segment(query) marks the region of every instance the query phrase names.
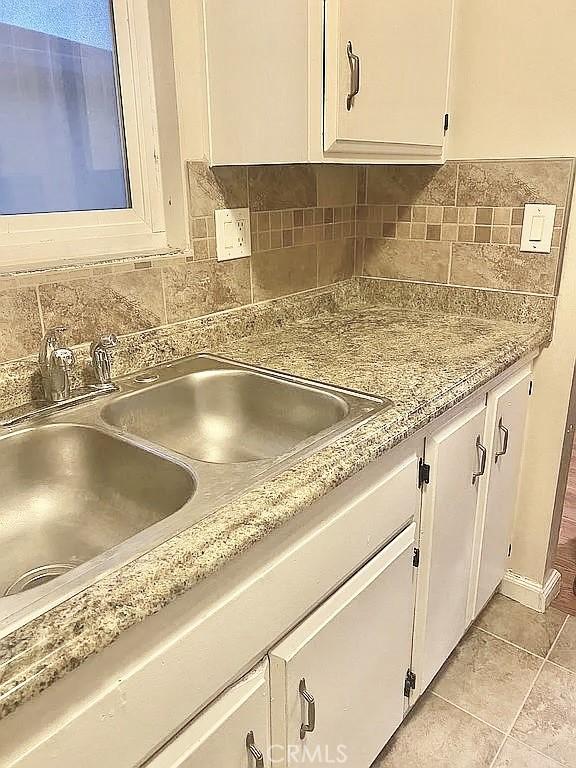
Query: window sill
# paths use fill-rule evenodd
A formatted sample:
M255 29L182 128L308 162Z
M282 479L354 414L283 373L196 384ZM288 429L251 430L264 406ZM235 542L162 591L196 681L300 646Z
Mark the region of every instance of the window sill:
M81 271L91 267L116 266L128 265L135 262L145 261L150 258L177 256L183 253L182 249L169 248L164 244L160 244L156 247L139 248L135 250L110 252L80 256L75 248L75 255L67 257L62 255L62 244L58 244L58 255L54 254L52 258L47 254L36 259L21 259L9 261L8 253L4 259L2 255L2 250L0 246L0 279L25 277L42 272L69 272L73 270Z

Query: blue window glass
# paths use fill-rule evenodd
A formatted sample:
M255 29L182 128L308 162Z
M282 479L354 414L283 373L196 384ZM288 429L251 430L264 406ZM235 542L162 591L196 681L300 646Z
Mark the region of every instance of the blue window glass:
M0 4L0 215L116 209L130 207L130 200L118 79L112 9L109 0L57 0L53 3L34 0L2 0Z

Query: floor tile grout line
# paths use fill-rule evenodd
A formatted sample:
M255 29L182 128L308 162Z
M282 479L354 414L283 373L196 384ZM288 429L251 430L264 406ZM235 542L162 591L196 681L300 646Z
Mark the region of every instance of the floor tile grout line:
M510 735L506 735L503 743L499 749L492 762L488 768L494 768L499 757L505 745L510 741L517 743L527 748L527 749L544 758L554 766L558 766L558 768L565 768L565 766L539 750L528 744Z
M506 732L504 740L494 758L489 768L493 768L502 750L504 745L510 737L514 727L531 693L546 663L546 658L536 657L541 659L541 663L539 668L535 675L533 680L518 709L507 732Z
M451 706L452 706L493 730L500 734L505 738L507 735L505 731L503 731L492 724L473 714L461 706L451 701L433 690L429 692L434 696L440 699Z
M485 633L494 638L499 640L538 659L544 661L547 657L538 654L512 642L482 627L473 625L477 629Z
M550 657L570 617L567 615L554 640L550 647L550 648L544 660L550 660ZM555 662L550 662L553 663Z
M560 664L549 659L545 659L546 663L550 664L556 668L568 673L576 677L576 671L572 669L565 667Z
M501 753L506 743L510 740L512 732L529 697L533 690L536 683L539 678L546 663L552 663L549 658L570 616L566 616L555 637L545 657L541 657L528 651L526 651L537 658L541 659L541 664L514 718L510 727L505 735L504 740L500 746L489 767L494 768ZM547 755L535 749L530 745L517 739L515 740L537 753L548 759L552 759ZM522 650L526 650L506 640L504 641ZM486 630L482 630L490 634L499 639L503 639Z
M518 709L510 727L505 735L504 740L500 746L489 767L494 768L501 753L505 745L511 737L512 732L529 697L532 692L537 681L538 680L545 665L549 661L549 657L559 638L568 620L568 616L566 616L555 637L545 657L541 657L528 651L526 651L537 658L541 659L541 664L519 708ZM543 753L538 752L538 750L533 750L547 758L549 757ZM527 650L521 648L512 643L508 643L522 650ZM532 746L525 744L528 748L532 749ZM483 630L489 634L494 634ZM523 744L524 742L516 740ZM499 636L492 635L497 638Z

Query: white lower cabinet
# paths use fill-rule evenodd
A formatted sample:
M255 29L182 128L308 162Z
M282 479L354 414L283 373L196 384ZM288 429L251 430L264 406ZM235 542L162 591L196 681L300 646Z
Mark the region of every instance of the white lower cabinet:
M175 604L132 630L68 678L0 725L0 765L22 768L85 766L168 768L290 768L341 763L357 768L368 768L404 718L409 703L426 688L504 576L522 457L531 367L525 364L496 382L360 472L225 567L212 579L198 584ZM268 658L209 704L214 695L268 653ZM423 472L418 472L419 457L424 453Z
M505 573L511 537L523 449L531 374L531 368L527 367L505 381L490 394L488 405L488 423L493 426L489 451L488 475L485 490L485 503L479 514L477 541L477 567L471 595L470 621L475 618L487 602L500 583Z
M144 765L148 768L268 768L270 764L270 702L268 664L264 661L248 675L223 694L154 757Z
M480 482L486 470L487 457L484 442L486 408L483 400L466 409L439 429L431 433L426 442L426 461L430 468L430 483L424 488L420 538L421 557L419 565L415 644L418 691L425 689L463 635L467 625L468 598L473 559L473 549Z
M457 416L445 417L443 423L426 436L425 461L429 468L429 484L424 484L419 541L420 553L414 633L413 667L416 675L416 694L420 694L430 683L470 625L498 587L505 573L517 497L532 366L528 364L502 380L480 400L461 408Z
M411 525L270 652L270 665L272 700L272 739L275 766L325 765L343 762L356 768L368 768L402 720L405 708L404 683L410 660L413 613L413 556L415 525Z

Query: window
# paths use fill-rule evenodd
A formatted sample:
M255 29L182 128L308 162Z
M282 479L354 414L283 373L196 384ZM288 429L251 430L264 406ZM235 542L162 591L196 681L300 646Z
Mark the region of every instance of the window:
M4 0L0 12L0 40L4 41L0 51L0 213L5 215L127 208L130 204L128 177L125 163L124 138L118 83L112 8L107 0L85 0L81 3L71 1L44 4L14 0Z
M148 5L141 0L0 0L0 264L159 249L166 247L158 123Z

